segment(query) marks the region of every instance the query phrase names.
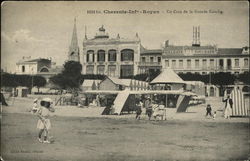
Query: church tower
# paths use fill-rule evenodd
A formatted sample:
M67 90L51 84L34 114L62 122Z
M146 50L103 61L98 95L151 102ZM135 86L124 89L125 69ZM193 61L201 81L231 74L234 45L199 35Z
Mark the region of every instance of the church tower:
M76 21L76 17L74 20L74 25L72 37L71 44L69 47L68 58L68 60L73 61L77 61L79 62L80 60L79 49L77 36Z

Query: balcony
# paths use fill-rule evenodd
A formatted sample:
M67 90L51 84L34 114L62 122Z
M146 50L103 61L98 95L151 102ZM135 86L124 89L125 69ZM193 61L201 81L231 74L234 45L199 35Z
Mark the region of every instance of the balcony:
M160 62L139 62L139 66L162 66L162 63Z

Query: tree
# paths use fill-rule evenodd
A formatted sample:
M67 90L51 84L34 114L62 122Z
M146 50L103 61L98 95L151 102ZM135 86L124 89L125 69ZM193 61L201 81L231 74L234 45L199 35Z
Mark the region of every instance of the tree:
M217 85L221 86L234 84L236 78L235 75L231 74L232 73L218 72L220 73L211 74L212 80L211 78L211 83Z
M71 90L75 90L79 88L82 78L81 73L82 69L82 65L78 62L73 61L69 61L64 64L64 68L62 72L50 78L50 81L55 84L59 86L62 89Z
M47 83L45 78L41 76L34 76L33 79L33 86L36 86L38 88L38 92L39 92L39 88L45 86L46 84Z
M44 77L40 76L21 75L19 75L6 73L2 73L4 74L1 74L1 78L2 84L0 85L7 87L12 87L16 88L18 86L26 86L24 87L32 88L33 86L37 86L38 88L42 87L46 85L46 79Z
M250 85L250 72L246 72L239 74L239 78L238 76L239 81L240 81L246 84Z

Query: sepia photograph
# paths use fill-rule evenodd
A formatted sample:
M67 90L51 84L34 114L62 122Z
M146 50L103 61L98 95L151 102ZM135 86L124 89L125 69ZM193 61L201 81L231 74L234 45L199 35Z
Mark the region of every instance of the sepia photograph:
M0 161L7 161L246 161L250 160L249 114L250 110L249 35L249 1L28 1L3 1L1 5L1 135Z

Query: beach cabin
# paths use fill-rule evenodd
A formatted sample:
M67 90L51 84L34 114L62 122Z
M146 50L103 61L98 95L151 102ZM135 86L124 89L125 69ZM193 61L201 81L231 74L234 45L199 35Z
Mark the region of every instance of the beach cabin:
M212 84L207 84L205 87L206 91L205 92L206 96L211 97L219 97L219 88L216 86Z
M27 97L30 92L28 88L27 87L23 87L19 86L20 87L17 87L15 92L14 92L16 97Z
M132 79L122 79L111 77L107 77L107 78L100 82L99 86L99 90L108 90L110 91L123 90L127 88L130 88L131 80Z
M95 80L86 80L88 79L84 80L83 85L82 83L81 88L83 91L92 90L96 90L97 88L97 84L96 86Z

